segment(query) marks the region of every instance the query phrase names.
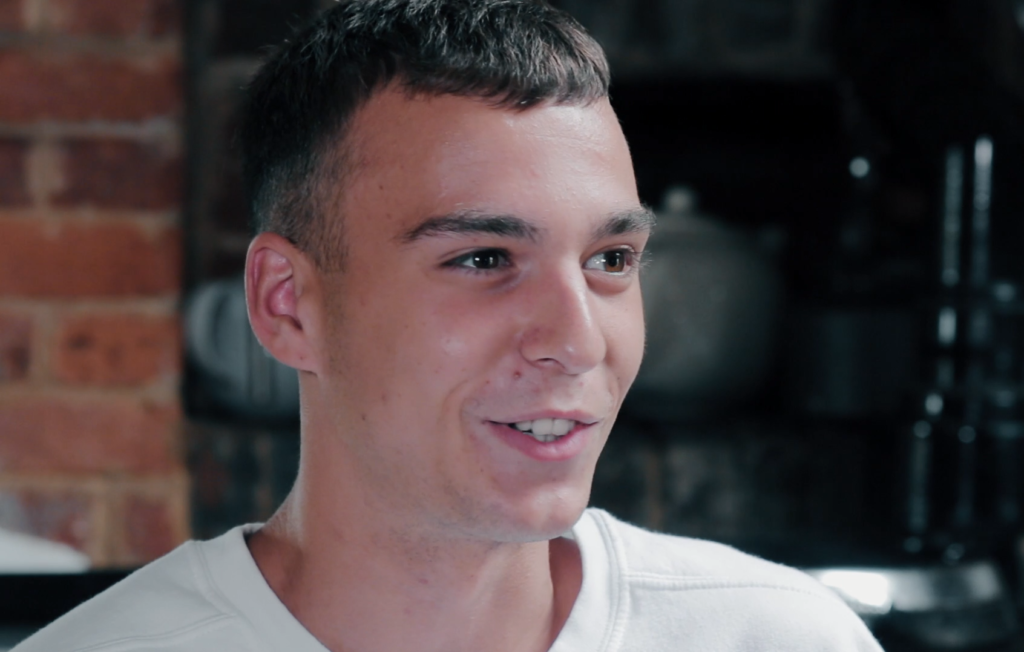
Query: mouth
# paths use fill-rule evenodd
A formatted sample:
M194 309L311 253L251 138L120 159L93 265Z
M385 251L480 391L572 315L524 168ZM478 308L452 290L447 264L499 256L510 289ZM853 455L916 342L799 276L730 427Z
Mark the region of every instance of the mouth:
M597 435L597 425L601 420L584 415L573 414L574 418L544 417L526 420L508 422L494 421L489 422L498 438L515 449L536 460L546 462L565 461L577 457L586 450Z
M579 426L580 422L571 419L551 418L542 418L534 420L503 424L525 434L542 443L549 443L557 441L567 435Z

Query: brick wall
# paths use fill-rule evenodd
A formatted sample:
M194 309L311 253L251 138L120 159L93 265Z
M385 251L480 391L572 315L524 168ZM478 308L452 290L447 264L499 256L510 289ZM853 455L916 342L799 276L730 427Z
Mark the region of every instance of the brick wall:
M133 566L162 554L188 536L188 484L181 446L179 291L181 282L182 108L180 2L176 0L0 0L0 526L65 542L87 553L97 566Z

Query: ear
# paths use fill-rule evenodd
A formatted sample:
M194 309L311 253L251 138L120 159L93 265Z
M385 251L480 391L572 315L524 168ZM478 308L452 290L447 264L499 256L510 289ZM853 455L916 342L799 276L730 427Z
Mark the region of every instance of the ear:
M261 233L254 238L248 249L245 270L245 288L249 320L257 339L272 356L282 363L302 371L319 372L319 358L316 354L316 334L319 330L318 276L315 267L306 255L284 238L274 233Z

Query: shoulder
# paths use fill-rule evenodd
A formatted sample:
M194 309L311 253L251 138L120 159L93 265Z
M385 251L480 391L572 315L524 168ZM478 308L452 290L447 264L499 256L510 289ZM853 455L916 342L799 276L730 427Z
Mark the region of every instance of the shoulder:
M235 650L241 642L228 631L237 626L238 618L210 580L202 543L188 542L160 559L140 569L109 589L69 612L15 648L14 652L116 652L131 650L171 651L176 650Z
M621 582L623 622L628 622L628 640L657 646L657 640L666 636L695 643L698 648L739 650L758 649L880 651L867 627L836 594L813 578L796 569L767 561L718 543L648 531L620 521L600 510L587 510L609 549L609 557Z

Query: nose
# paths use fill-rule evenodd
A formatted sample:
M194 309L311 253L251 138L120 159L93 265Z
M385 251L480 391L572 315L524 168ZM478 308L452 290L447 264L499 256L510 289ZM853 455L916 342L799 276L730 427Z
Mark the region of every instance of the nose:
M597 366L606 356L607 344L595 303L597 299L590 290L582 270L577 267L535 279L532 290L535 295L521 339L521 354L532 365L547 368L555 368L571 375L581 374Z

